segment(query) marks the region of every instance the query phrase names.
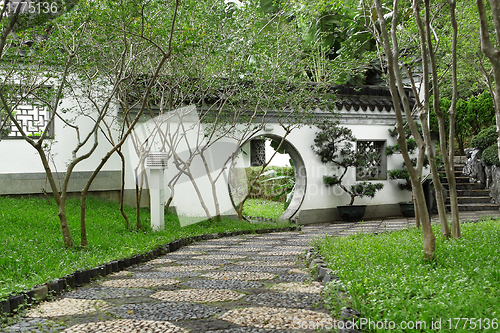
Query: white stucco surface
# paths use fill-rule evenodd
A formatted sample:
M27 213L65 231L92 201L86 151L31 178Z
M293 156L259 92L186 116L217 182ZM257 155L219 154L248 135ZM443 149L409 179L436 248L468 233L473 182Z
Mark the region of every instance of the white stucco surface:
M350 198L338 187L325 187L322 176L336 171L333 166L322 164L311 148L317 129L304 126L293 131L287 138L288 142L295 147L303 159L307 176L307 185L304 198L299 210L307 210L327 208L348 204ZM193 159L190 170L198 187L198 193L189 177L183 175L175 185L174 205L180 215L192 218L196 221L207 217L201 204L202 200L211 215L215 215L215 203L211 185L207 178L204 165L199 156ZM141 166L140 157L145 157L148 151L163 151L171 152L170 148L163 145L158 135L152 134L158 119L150 119L138 124L134 136L134 140L130 139L125 143L123 150L126 160L126 189L136 189L135 170L140 174L145 172L147 182L148 172ZM44 172L40 159L33 148L22 139L5 139L0 142L0 174L39 173ZM216 191L221 214L234 214L227 183L228 173L224 163L233 152L241 150L235 140L225 139L205 151L212 177L219 177L216 183ZM64 172L77 142L73 129L57 118L54 127L55 137L51 146L52 156L51 165L54 171ZM364 115L359 125L348 124L357 140L385 140L387 145L395 145L395 138L391 138L388 131L395 124L370 123ZM373 198L356 199L355 204L363 204L372 205L396 203L411 200L411 193L399 190L396 181L380 180L386 186ZM176 152L185 157L188 150L204 140L194 116L185 123L189 129L175 145ZM74 171L93 171L110 147L109 143L100 135L98 147L92 157L78 164ZM165 132L175 133L180 123L172 118L167 122L164 118L158 128ZM122 166L119 158L115 153L104 167L103 171L120 171ZM179 170L169 159L166 175L166 198L170 192L167 186L168 182L174 178ZM80 116L75 122L81 129L81 136L91 128L92 122L88 118ZM400 168L402 161L401 156L397 154L387 159L387 170ZM275 123L270 130L260 132L256 136L263 134L283 136L284 131ZM346 185L354 184L355 180L355 170L351 169L346 176ZM249 151L241 159L242 166L248 164ZM91 140L81 148L82 153L88 150L92 142ZM153 189L156 185L145 182L144 187ZM71 106L71 100L66 100L63 105L67 107ZM148 138L148 145L140 146ZM279 165L285 162L277 160L275 163ZM383 117L389 117L387 111ZM288 165L288 156L284 157ZM192 220L186 219L186 225Z

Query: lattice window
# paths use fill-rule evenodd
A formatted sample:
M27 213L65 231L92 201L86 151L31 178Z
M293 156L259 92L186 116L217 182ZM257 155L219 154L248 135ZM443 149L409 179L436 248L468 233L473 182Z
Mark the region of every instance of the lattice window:
M47 106L29 105L19 105L13 110L15 113L15 117L27 135L33 137L37 137L44 131L48 124L50 119L50 112ZM3 130L2 131L2 138L22 138L22 134L18 130L14 123L8 121ZM49 136L53 134L53 129L49 127Z
M357 152L365 156L364 160L366 164L357 168L356 171L356 180L378 180L387 178L386 173L385 141L357 141Z
M256 139L250 141L251 149L251 165L254 166L262 166L266 161L265 144L265 140L263 139Z

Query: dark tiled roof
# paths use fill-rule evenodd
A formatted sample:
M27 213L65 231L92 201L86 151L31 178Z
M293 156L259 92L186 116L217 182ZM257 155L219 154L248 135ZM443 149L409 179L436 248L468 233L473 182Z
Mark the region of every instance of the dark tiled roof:
M337 97L336 106L339 111L344 107L348 111L352 110L357 111L361 110L365 111L370 110L370 111L381 110L390 111L393 107L393 102L389 87L373 86L354 86L342 85L340 86L331 86L331 92ZM407 93L410 98L410 103L414 104L413 97L410 90L407 90Z

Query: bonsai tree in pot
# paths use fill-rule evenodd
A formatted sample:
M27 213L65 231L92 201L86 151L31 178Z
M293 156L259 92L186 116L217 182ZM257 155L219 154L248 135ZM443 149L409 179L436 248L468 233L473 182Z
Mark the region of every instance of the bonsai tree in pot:
M326 121L318 125L319 130L316 134L312 148L315 154L319 156L322 163L332 163L338 167L340 171L340 175L325 175L323 179L326 186L338 186L350 196L350 201L348 206L337 206L340 216L347 221L358 221L362 219L365 211L366 205L354 205L354 201L356 197L368 197L373 198L377 192L383 188L384 184L380 183L361 182L357 182L350 186L344 184L345 176L350 168L359 168L370 164L377 157L375 152L357 152L354 148L354 144L356 139L349 128L338 126L338 122Z
M403 191L407 191L412 192L412 187L409 172L404 162L403 162L400 169L387 170L388 178L392 180L398 180L398 188ZM401 212L405 217L415 217L414 201L413 195L411 201L407 202L400 202L399 204ZM409 153L411 154L415 153L417 147L416 143L411 134L411 132L408 128L405 132L406 132L406 140ZM401 153L401 150L398 144L394 144L396 145L386 147L386 155L389 157L396 153ZM394 130L389 130L391 137L396 137L397 133L396 129L392 129ZM424 161L424 167L428 167L429 162L425 154ZM415 166L417 163L416 159L412 159L412 164Z

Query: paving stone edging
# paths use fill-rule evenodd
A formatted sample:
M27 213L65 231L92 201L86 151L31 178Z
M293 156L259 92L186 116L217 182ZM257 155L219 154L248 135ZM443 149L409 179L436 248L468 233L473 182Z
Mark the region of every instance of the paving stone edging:
M323 256L316 252L314 248L309 248L306 254L306 261L309 267L309 271L315 280L323 283L324 287L331 283L338 284L340 287L338 293L341 298L345 298L349 295L343 290L345 290L339 278L333 270L327 267L327 263ZM361 331L351 328L348 323L354 319L355 320L361 316L360 312L349 307L345 307L341 309L341 318L340 320L344 322L343 328L339 328L338 333L361 333Z
M277 232L300 231L302 226L289 226L291 227L274 228L251 230L242 230L230 232L206 234L178 239L152 250L126 258L109 262L87 270L79 270L60 278L46 283L42 285L36 285L30 291L22 293L18 295L12 295L6 300L0 301L0 318L3 316L12 316L18 313L21 306L29 307L44 300L49 296L57 296L69 289L76 289L94 280L98 277L104 277L110 274L121 271L128 267L155 259L165 254L174 252L185 246L199 241L250 234L263 234Z

